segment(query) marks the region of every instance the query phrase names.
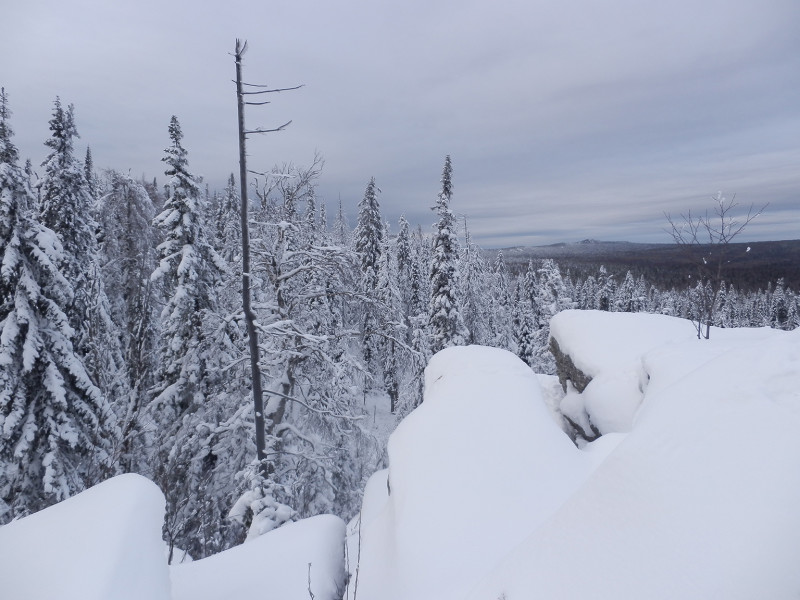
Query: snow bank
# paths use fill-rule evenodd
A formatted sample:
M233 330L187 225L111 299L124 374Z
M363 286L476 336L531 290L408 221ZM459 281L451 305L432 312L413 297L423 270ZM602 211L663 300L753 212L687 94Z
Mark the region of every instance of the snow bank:
M168 570L164 559L161 532L164 514L164 499L158 488L142 476L129 474L113 478L65 501L25 518L0 527L0 597L17 600L107 600L111 598L115 600L169 600L170 594Z
M397 429L389 440L389 471L374 475L365 492L357 583L358 600L462 598L497 561L549 516L572 494L591 472L592 459L577 449L557 426L543 400L535 374L520 360L504 350L472 346L446 349L434 356L425 372L425 400ZM348 597L353 598L356 584L355 564L358 553L358 522L352 523L349 554L352 577Z
M286 525L236 547L204 559L170 567L174 600L226 600L230 598L274 598L282 600L310 600L309 586L316 600L331 600L342 597L344 566L343 562L344 524L338 517L322 515Z
M800 510L800 364L800 330L792 333L729 329L715 347L697 339L652 350L641 360L653 377L633 429L599 466L592 477L541 527L533 532L469 598L476 600L511 598L708 599L796 598L800 593ZM578 339L573 339L575 352L583 352ZM618 327L637 326L635 318Z
M610 412L626 400L618 389L635 381L641 407L629 416L628 433L608 433L578 451L558 428L546 405L553 400L552 389L543 394L535 376L518 359L503 351L478 347L452 348L435 355L426 371L425 402L399 426L389 443L390 468L373 476L366 489L361 523L354 519L349 528L351 584L346 597L364 600L510 600L536 598L632 600L647 599L784 599L800 597L800 435L800 333L765 330L713 330L711 340L697 340L690 322L666 317L569 311L553 320L561 348L597 380L613 382L589 391Z
M694 349L686 354L683 370L676 370L673 376L680 377L696 367L697 351L701 356L700 360L704 362L727 351L733 346L750 344L774 337L782 333L768 328L752 329L727 329L711 328L711 340L699 340L692 322L671 316L636 313L615 313L600 311L566 310L551 318L550 332L562 352L570 357L575 366L593 379L581 394L569 389L561 407L562 412L587 432L593 425L601 434L630 431L646 390L650 383L651 374L643 361L648 352L656 348L687 346Z

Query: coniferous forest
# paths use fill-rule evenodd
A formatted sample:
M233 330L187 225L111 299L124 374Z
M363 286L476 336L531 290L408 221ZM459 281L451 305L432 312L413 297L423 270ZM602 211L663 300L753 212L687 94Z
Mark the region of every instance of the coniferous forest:
M0 525L44 508L119 473L140 473L157 483L167 498L164 541L200 559L295 519L327 512L350 519L357 511L366 479L385 462L385 439L373 426L376 401L398 421L422 401L423 370L433 353L452 345L478 344L511 350L538 373L554 373L547 323L558 312L571 308L667 314L723 327L798 327L798 296L780 280L762 282L760 291L740 290L724 281L700 278L695 285L666 289L631 273L614 273L601 266L593 273L573 275L568 266L550 259L532 260L523 268L509 268L501 251L490 259L456 220L452 205L458 202L457 161L445 156L441 182L430 181L432 223L386 222L380 210L380 183L365 173L365 191L352 225L341 204L327 205L315 192L324 171L321 156L306 166L282 165L253 180L249 224L251 262L249 274L264 396L265 461L257 461L248 343L242 306L242 250L238 182L232 174L223 190L212 190L191 172L191 148L176 117L164 124L164 174L147 180L114 170L96 172L90 150L80 145L74 107L54 100L45 162L34 166L14 146L11 105L4 89L0 98Z

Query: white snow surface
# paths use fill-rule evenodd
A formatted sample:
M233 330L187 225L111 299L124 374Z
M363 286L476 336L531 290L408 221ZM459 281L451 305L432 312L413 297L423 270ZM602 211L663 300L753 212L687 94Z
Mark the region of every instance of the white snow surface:
M682 348L685 342L692 350L685 354L686 373L695 366L697 353L701 353L703 362L738 345L747 345L778 336L783 333L769 328L729 329L711 328L710 340L698 340L694 324L690 321L665 315L595 311L568 310L555 315L550 321L550 335L557 341L562 352L569 355L576 367L593 378L582 394L570 391L562 402L561 411L587 430L589 420L602 433L630 431L649 383L649 375L643 361L649 350L667 346Z
M266 534L216 555L189 563L175 565L170 568L174 600L225 600L230 599L273 598L284 600L310 600L309 585L315 600L333 600L340 597L343 587L344 559L343 552L345 525L340 518L330 515L321 515L285 525Z
M449 348L434 356L426 372L425 402L399 426L389 443L389 469L375 475L366 488L361 527L355 519L349 527L350 583L347 598L355 597L355 558L360 549L357 597L361 600L481 600L547 598L574 599L784 599L800 597L800 341L800 333L758 329L712 330L710 340L698 340L690 322L661 316L569 311L554 318L550 329L574 362L596 378L622 382L595 389L596 400L613 412L620 386L636 385L640 408L627 406L627 432L608 433L579 451L559 428L546 407L535 376L516 357L499 350L476 347Z
M27 517L0 527L0 598L12 600L142 600L170 600L169 574L163 552L161 533L164 514L164 499L158 487L144 477L128 474L113 478L60 503Z
M575 363L595 378L583 394L573 391L561 399L553 378L538 376L508 351L472 346L446 349L433 357L425 373L425 402L400 424L389 441L389 468L375 474L366 485L362 514L348 525L347 558L343 553L344 524L337 517L321 516L290 524L230 550L196 562L167 567L160 535L165 501L155 485L136 474L116 477L50 508L0 528L0 597L18 600L141 600L214 600L263 597L304 600L313 596L317 600L333 600L341 588L344 561L352 574L345 598L364 600L523 600L538 598L618 600L800 598L800 330L786 332L763 329L712 330L711 340L698 340L690 322L654 315L565 311L552 320L551 331ZM578 450L561 429L557 409L567 404L615 430ZM634 406L624 394L639 394Z
M345 524L336 516L322 515L287 525L246 543L203 560L168 566L161 534L164 515L164 498L157 486L140 475L127 474L115 477L38 513L0 527L0 598L12 600L217 600L266 597L284 600L309 600L309 563L310 587L316 600L340 599L343 586Z
M515 356L503 350L475 346L448 348L433 357L425 373L425 401L400 424L389 440L388 493L385 470L374 475L365 490L357 584L358 600L462 598L486 571L487 566L495 563L554 512L589 475L593 463L588 454L577 449L559 428L545 404L535 374ZM356 592L355 562L358 555L357 522L351 525L349 553L351 576L349 598Z

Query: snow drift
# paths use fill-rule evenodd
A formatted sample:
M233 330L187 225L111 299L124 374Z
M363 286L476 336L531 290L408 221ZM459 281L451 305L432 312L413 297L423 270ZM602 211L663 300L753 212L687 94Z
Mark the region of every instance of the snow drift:
M284 600L309 600L309 589L317 600L333 600L340 597L344 584L343 546L345 525L338 517L324 515L290 524L237 547L199 561L168 567L161 535L164 513L164 498L157 486L144 477L128 474L113 478L65 501L25 518L0 527L0 598L18 600L225 600L235 598L275 597Z
M353 562L358 555L359 521L351 524L350 562L353 575L349 591L352 598L357 586L359 600L462 598L483 573L554 512L587 477L596 458L590 453L578 450L558 427L543 402L536 376L527 366L505 350L472 346L447 349L434 356L425 372L425 402L402 422L390 439L388 481L385 470L375 475L366 488L360 527L360 564L357 580Z
M765 330L712 330L712 340L697 340L690 322L668 317L567 311L552 321L562 349L598 382L591 402L577 401L626 433L610 433L578 450L547 414L534 376L512 354L474 347L448 349L435 356L427 369L425 402L398 429L389 442L389 472L376 475L366 490L360 530L357 521L351 524L350 554L353 558L360 533L359 600L567 598L796 598L800 593L800 511L800 333Z
M0 597L17 600L142 600L170 600L170 586L161 533L164 514L164 499L158 487L144 477L130 474L113 478L60 503L27 517L0 527Z
M236 547L201 560L171 567L174 600L225 600L229 598L279 598L283 600L310 600L312 592L314 600L333 600L341 597L344 581L343 549L345 525L340 518L330 515L322 515L286 525Z

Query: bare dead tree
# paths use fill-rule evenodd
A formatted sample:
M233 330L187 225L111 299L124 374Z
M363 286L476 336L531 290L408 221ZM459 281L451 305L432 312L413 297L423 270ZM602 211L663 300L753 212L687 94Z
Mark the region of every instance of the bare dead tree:
M245 105L266 105L269 101L246 101L245 96L268 94L299 89L302 85L288 88L271 88L265 85L243 83L242 78L242 58L247 49L247 42L237 39L235 46L236 86L238 119L241 201L240 215L242 235L242 299L244 316L248 338L255 419L257 458L263 469L266 464L266 448L262 382L259 363L260 356L255 314L251 306L250 244L248 214L248 194L246 154L246 140L249 135L283 131L292 122L290 121L278 127L269 129L261 128L247 130L245 126ZM243 91L246 85L249 91Z
M725 268L729 264L731 256L730 244L745 228L767 208L767 204L756 210L752 203L744 216L735 216L738 205L735 201L735 195L728 201L719 191L712 199L714 203L712 213L706 211L704 215L694 216L690 211L681 214L676 220L670 214L664 213L670 228L666 229L675 243L685 249L687 254L697 267L697 277L694 287L695 323L698 339L710 337L710 329L718 296L724 281Z

